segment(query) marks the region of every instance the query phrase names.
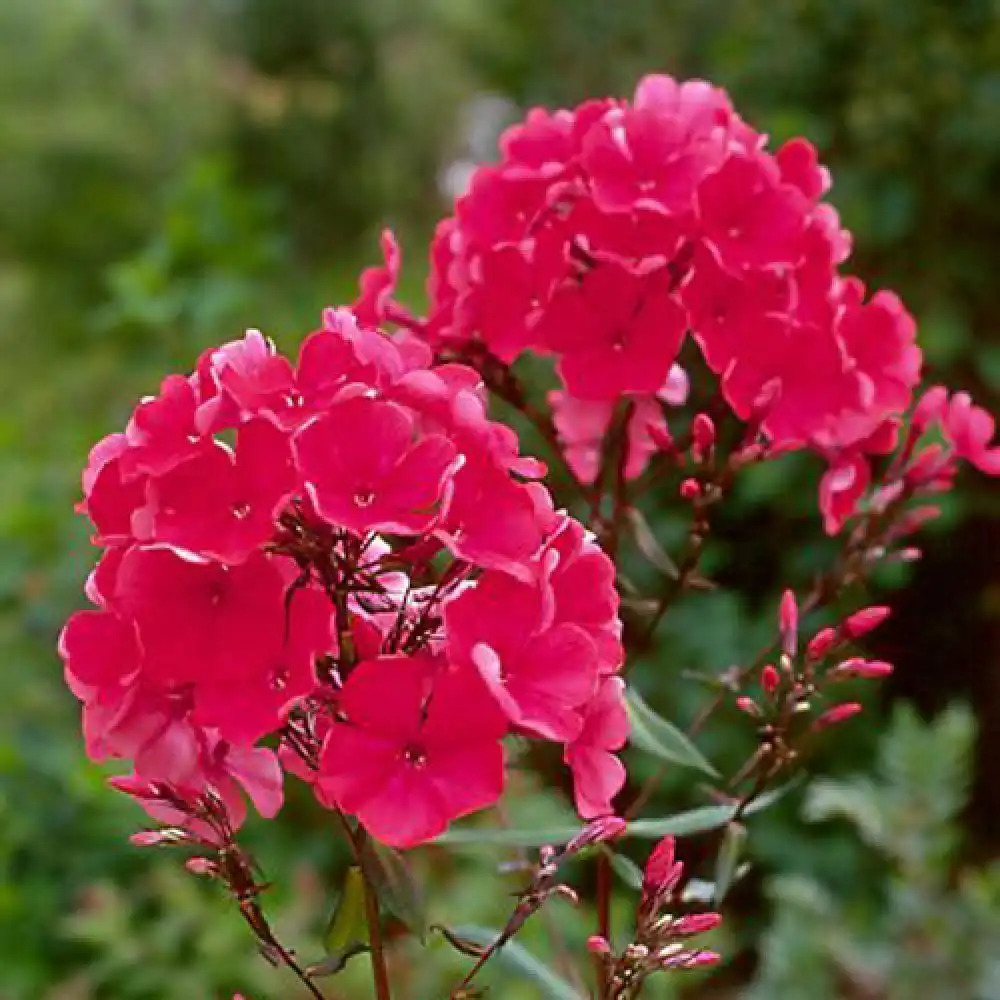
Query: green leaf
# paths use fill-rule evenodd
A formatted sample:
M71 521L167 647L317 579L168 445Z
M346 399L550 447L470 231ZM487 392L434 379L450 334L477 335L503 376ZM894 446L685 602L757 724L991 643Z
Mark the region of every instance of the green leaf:
M310 975L332 975L342 970L350 958L369 949L369 938L365 913L363 876L360 867L352 866L347 869L338 900L323 936L323 944L328 957L309 969Z
M429 930L439 932L454 949L469 957L480 958L485 950L483 946L461 937L445 925L437 923L430 925Z
M698 770L712 777L718 777L718 772L684 733L675 726L655 713L645 702L634 688L630 687L625 694L631 726L630 741L663 761Z
M558 846L568 842L581 831L579 826L566 826L532 829L477 827L453 827L432 842L436 844L448 846L462 846L466 845L526 847L540 847L546 845Z
M607 850L612 868L625 884L636 890L640 890L642 886L643 874L639 866L625 855Z
M746 828L736 821L727 825L715 866L715 882L713 903L716 907L721 905L738 873L740 860L746 840Z
M410 929L423 944L426 936L426 907L409 862L399 851L377 842L370 838L366 838L363 849L365 870L372 882L381 903Z
M648 839L659 839L666 835L685 836L703 832L723 826L733 820L737 809L736 805L725 804L689 810L659 819L636 820L629 824L625 835ZM800 782L794 779L785 784L761 795L748 806L742 815L749 816L766 809Z
M627 515L636 544L642 554L653 566L670 579L677 580L679 576L679 570L676 564L662 547L641 511L633 507L627 510Z
M506 966L512 971L532 981L539 990L541 996L553 1000L582 1000L581 995L569 984L557 976L538 959L516 941L509 941L495 956L496 961ZM476 925L464 925L454 929L454 934L460 938L482 947L488 947L498 936L499 931Z
M369 946L356 941L347 947L329 955L322 960L306 967L305 972L311 978L335 975L341 972L346 966L350 959L369 950Z

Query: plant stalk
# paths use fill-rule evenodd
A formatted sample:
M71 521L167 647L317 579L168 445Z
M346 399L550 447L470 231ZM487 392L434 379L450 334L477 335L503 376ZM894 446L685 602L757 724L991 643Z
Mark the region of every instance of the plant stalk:
M370 954L376 1000L391 1000L391 994L384 951L384 946L381 931L378 899L374 887L362 868L362 875L366 920L369 934Z

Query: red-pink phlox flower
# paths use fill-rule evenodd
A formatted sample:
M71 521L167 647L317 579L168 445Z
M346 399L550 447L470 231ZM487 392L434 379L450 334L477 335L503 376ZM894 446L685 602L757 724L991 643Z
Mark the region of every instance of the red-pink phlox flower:
M624 746L628 737L629 723L623 697L624 683L619 677L605 677L596 695L583 709L583 726L577 737L566 746L565 759L573 774L575 804L579 813L584 819L613 813L612 801L625 783L625 767L614 754Z
M985 410L973 404L968 392L956 392L949 398L946 388L939 386L934 386L926 392L919 402L914 415L914 422L921 430L931 427L937 427L955 456L968 462L989 475L1000 475L1000 443L992 444L995 432L995 419Z
M664 269L649 275L637 275L609 261L589 270L580 283L568 283L556 291L537 329L540 343L559 354L558 368L570 393L578 398L593 400L615 399L622 393L656 393L666 380L685 331L685 313L669 292L669 276Z
M555 603L546 583L525 584L501 572L488 572L446 605L445 616L449 655L456 662L475 668L512 724L528 732L562 742L573 740L582 729L582 707L591 699L597 688L599 664L595 643L580 625L554 621Z
M570 624L583 628L593 640L597 652L599 673L606 674L617 672L625 657L621 641L621 623L618 616L619 604L614 563L579 522L563 515L547 541L545 549L540 557L553 603L553 622Z
M411 415L401 406L363 396L353 396L336 403L297 434L295 444L297 462L319 514L330 523L361 534L372 530L403 534L419 534L438 517L448 478L455 470L456 448L444 435L420 436Z
M503 783L503 751L499 739L506 728L505 719L474 671L451 668L433 659L389 656L359 664L351 673L339 698L338 718L325 739L317 782L321 794L345 811L355 815L376 838L395 847L410 847L442 834L451 820L492 804L500 795Z
M227 562L239 562L273 538L275 517L299 485L287 435L267 419L259 418L240 425L235 451L216 441L161 476L152 479L147 483L146 504L132 514L133 533L142 541L166 543Z

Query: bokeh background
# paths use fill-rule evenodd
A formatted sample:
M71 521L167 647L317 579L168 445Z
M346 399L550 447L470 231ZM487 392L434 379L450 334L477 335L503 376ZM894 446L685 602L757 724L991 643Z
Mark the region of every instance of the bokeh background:
M280 1000L300 995L261 961L231 904L181 870L178 859L128 846L141 817L82 756L76 704L63 686L54 644L62 620L82 602L81 584L91 559L85 525L71 512L90 443L122 424L135 400L170 370L188 370L201 348L258 326L288 348L317 323L322 306L352 299L358 268L377 259L377 231L389 223L410 250L405 289L414 303L422 296L422 242L473 163L493 156L497 131L533 103L574 104L588 96L628 93L644 71L707 77L729 88L742 114L777 139L806 134L835 172L832 199L856 237L854 267L869 283L898 289L919 319L929 370L1000 410L1000 340L996 308L1000 246L1000 10L997 0L134 0L0 0L0 999L5 1000L188 1000L246 993ZM765 1000L1000 999L1000 976L981 955L1000 954L1000 783L1000 499L989 484L967 480L928 539L923 562L880 578L875 597L894 589L899 614L878 638L878 652L898 662L898 677L817 765L839 779L810 798L798 791L753 823L752 872L737 886L723 946L732 961L709 979L683 981L690 996ZM815 471L787 462L758 477L742 492L711 556L711 567L731 588L682 605L636 676L654 707L682 723L705 695L685 672L722 669L756 648L781 583L805 584L830 551L816 542ZM281 878L271 904L281 931L315 952L343 864L328 823L295 794L280 821L249 831L267 872ZM419 866L439 920L502 921L515 880L495 873L498 850L461 855L433 849ZM424 952L403 944L396 955L405 1000L438 998L462 963L439 941ZM512 811L537 825L566 813L562 798L538 791L540 762L517 777ZM535 981L499 968L491 995L518 1000L548 995ZM662 815L693 803L690 775L667 781L649 812ZM736 761L744 748L736 722L723 720L707 736L710 752ZM330 997L368 997L365 969L352 967L329 987ZM555 915L572 942L586 933L567 909ZM545 935L536 931L525 942L549 960ZM960 702L934 729L921 722ZM679 996L666 981L649 996Z

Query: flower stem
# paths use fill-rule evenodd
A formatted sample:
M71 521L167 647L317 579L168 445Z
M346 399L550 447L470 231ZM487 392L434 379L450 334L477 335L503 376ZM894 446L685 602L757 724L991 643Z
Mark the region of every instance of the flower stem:
M336 815L350 845L362 877L364 903L374 987L376 1000L392 1000L382 936L377 893L369 874L370 868L370 856L366 850L367 832L359 825L355 828L341 812L337 811Z
M597 881L596 894L598 933L605 940L610 941L611 929L611 871L609 854L604 850L597 855L596 868ZM608 996L609 984L609 968L605 962L597 961L597 996L603 1000Z
M369 935L370 953L376 1000L392 1000L385 958L380 922L378 899L374 887L362 868L362 877L366 918Z

